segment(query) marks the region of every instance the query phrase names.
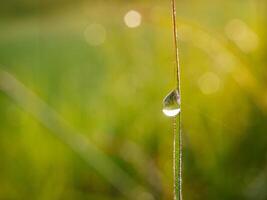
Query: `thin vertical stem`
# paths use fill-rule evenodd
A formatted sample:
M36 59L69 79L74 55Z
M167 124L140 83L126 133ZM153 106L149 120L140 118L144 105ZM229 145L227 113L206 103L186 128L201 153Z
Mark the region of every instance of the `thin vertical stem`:
M176 85L179 93L179 95L181 91L180 82L180 61L179 56L178 39L177 23L176 20L176 5L175 0L171 0L172 4L172 13L173 29L174 44L175 52L175 63L176 79Z
M179 115L178 117L174 117L173 120L173 168L174 186L174 200L182 200L182 159L183 153L182 149L183 145L182 142L181 122L181 116ZM178 121L178 125L177 123Z
M173 171L174 181L174 200L182 200L182 166L183 146L182 139L181 118L181 110L179 116L174 118L173 125L174 134L173 155L173 167L174 173ZM176 81L176 85L178 92L180 96L180 104L181 102L181 86L180 81L181 83L180 74L180 63L179 56L178 39L178 35L176 17L176 4L175 0L171 0L172 7L172 11L173 33L174 40L175 56L175 61ZM177 126L177 122L178 120L178 124ZM176 144L178 143L179 145Z

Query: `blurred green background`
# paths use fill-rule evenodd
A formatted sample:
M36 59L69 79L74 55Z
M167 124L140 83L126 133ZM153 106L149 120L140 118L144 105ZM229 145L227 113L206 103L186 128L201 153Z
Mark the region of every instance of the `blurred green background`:
M172 167L172 120L162 115L162 99L175 86L174 69L174 53L171 24L170 1L150 0L113 1L87 0L12 0L0 2L0 200L109 200L132 199L141 200L172 199L173 192ZM177 0L177 8L182 74L182 101L184 148L184 200L267 200L267 73L266 69L267 35L267 2L263 0Z

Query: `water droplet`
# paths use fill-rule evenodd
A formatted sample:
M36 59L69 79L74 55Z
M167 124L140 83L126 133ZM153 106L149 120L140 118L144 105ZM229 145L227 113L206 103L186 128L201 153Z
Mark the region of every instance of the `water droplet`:
M174 89L164 98L163 103L163 112L166 116L171 117L173 117L179 114L180 112L180 97L179 93L177 89Z

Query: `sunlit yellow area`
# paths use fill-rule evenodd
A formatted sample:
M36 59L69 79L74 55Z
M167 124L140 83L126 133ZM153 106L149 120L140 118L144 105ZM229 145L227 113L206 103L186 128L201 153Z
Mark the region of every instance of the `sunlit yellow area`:
M247 26L246 23L238 19L235 19L228 22L225 28L225 31L227 35L232 41L236 43L236 44L242 51L247 52L253 51L257 49L259 45L259 40L258 35Z

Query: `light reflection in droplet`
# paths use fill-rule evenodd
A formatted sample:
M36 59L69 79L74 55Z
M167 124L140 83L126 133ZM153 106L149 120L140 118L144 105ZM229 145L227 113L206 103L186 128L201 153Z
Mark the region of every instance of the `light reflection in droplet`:
M173 117L179 114L180 110L181 109L170 109L172 110L167 109L163 109L163 112L166 116Z
M164 98L163 103L163 110L162 110L165 115L169 117L173 117L179 114L180 112L180 97L179 93L177 89L174 89Z

